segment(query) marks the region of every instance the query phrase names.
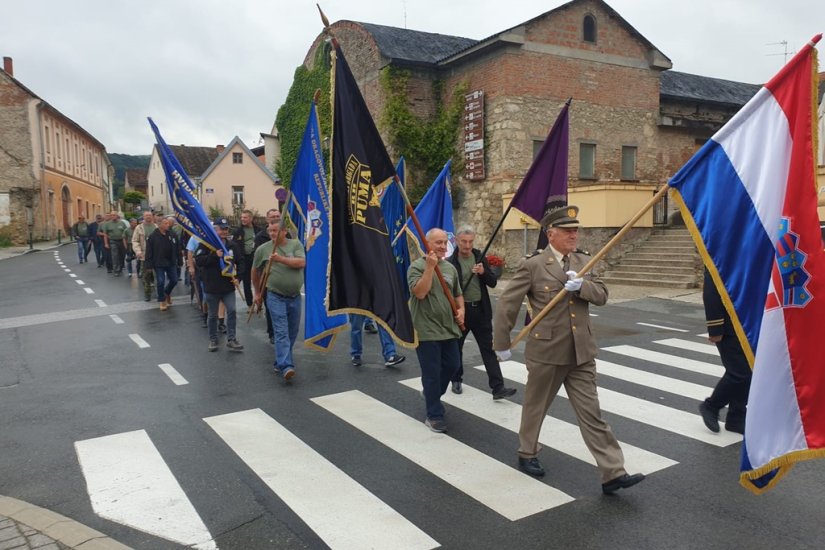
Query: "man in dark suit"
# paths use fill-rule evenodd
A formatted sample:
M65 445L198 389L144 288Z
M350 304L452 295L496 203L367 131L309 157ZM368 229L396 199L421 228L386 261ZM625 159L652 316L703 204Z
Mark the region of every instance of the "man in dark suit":
M514 277L498 301L494 327L494 350L501 361L510 358L511 335L525 295L534 311L539 312L555 295L564 290L569 294L541 320L531 332L525 348L526 365L528 373L519 432L519 467L528 474L540 477L546 473L537 457L540 450L538 440L543 420L559 389L563 383L577 418L584 441L600 469L603 493L610 494L644 480L644 474L629 475L624 468L624 457L618 442L602 416L597 394L595 361L597 346L590 327L589 304L605 305L608 293L605 284L590 273L582 277L576 275L588 261L587 255L576 252L579 226L578 207L562 206L549 211L541 221L548 237L548 247L542 252L526 259L520 264Z

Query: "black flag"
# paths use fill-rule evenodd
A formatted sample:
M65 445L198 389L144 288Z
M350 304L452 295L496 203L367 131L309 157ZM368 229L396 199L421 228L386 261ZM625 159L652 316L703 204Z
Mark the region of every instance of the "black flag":
M357 313L372 317L389 331L402 346L415 347L417 342L410 314L396 269L394 256L376 188L394 176L395 170L364 100L340 48L336 44L333 74L333 133L331 157L331 222L330 273L328 295L328 313Z

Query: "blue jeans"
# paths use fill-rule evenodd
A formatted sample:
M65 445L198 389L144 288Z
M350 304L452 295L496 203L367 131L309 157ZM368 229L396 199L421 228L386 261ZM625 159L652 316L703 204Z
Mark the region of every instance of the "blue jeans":
M97 238L92 239L93 246L97 264L98 266L102 266L104 264L105 256L104 252L103 239L99 237L95 237Z
M216 341L218 340L218 314L219 302L223 301L225 307L226 315L225 322L227 330L227 339L232 340L236 339L236 302L235 291L224 294L216 294L204 293L204 300L207 304L208 310L207 325L208 329L209 339Z
M158 302L161 302L165 300L166 295L170 295L177 282L177 268L173 264L172 266L162 267L155 267L154 269L156 280Z
M367 316L356 314L350 314L349 318L351 330L351 349L350 354L354 357L361 357L363 348L362 343L362 337L364 322ZM396 353L396 349L393 339L380 324L377 324L378 332L382 348L382 354L385 360L389 360Z
M422 385L426 402L427 419L443 419L444 413L444 408L440 398L446 391L454 374L460 365L460 358L459 339L451 339L436 341L419 341L419 345L416 351L422 374Z
M267 291L266 296L267 306L270 312L272 329L274 335L275 369L282 373L286 368L294 368L292 350L298 334L301 315L301 298L300 294L292 298L279 295L271 291Z
M77 251L78 255L79 263L84 263L85 260L86 248L89 240L88 237L77 237Z

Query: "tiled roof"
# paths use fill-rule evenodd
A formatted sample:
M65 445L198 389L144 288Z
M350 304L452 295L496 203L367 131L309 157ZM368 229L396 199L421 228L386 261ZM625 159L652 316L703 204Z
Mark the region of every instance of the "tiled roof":
M367 23L357 22L357 24L363 26L372 36L376 42L382 55L392 60L429 64L434 64L439 60L451 54L465 49L475 44L477 40L455 36L438 34Z
M660 97L666 98L736 106L743 106L760 89L761 85L756 85L696 75L669 70L661 73L660 80Z
M187 146L183 145L170 145L172 151L190 178L200 178L218 156L219 154L216 148L212 147Z

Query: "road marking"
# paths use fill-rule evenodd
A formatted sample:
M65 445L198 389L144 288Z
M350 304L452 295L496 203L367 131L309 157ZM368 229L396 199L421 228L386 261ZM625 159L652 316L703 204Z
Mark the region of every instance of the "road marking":
M605 351L635 358L689 371L716 377L721 376L724 372L724 368L720 365L679 357L672 355L627 345L620 345L601 348Z
M253 409L203 419L255 473L332 549L388 548L429 549L439 547L438 543L265 413L259 409Z
M689 330L672 327L640 322L635 323L638 325L667 330L686 333Z
M352 391L318 397L311 400L348 423L385 445L509 520L514 521L574 501L572 497L486 455L467 445L445 435L432 432L419 420L414 419L358 391Z
M189 383L172 365L167 363L157 365L176 385L185 385Z
M75 278L78 276L75 274L71 273L69 274L70 278Z
M675 339L668 339L655 341L652 343L689 351L693 351L719 357L718 348L714 345L708 344L673 338Z
M81 280L78 279L74 281L76 282L76 283L80 285L85 285L85 282Z
M694 414L602 388L598 388L598 396L601 409L654 427L704 442L719 447L725 447L741 441L743 436L732 432L723 431L719 433L712 433L707 430L698 414ZM524 364L513 361L505 361L500 364L504 377L510 380L524 384L527 382L527 371ZM562 387L557 395L567 398L566 391Z
M115 324L124 324L124 321L118 315L114 314L108 316L113 320Z
M148 343L137 334L129 334L129 338L137 344L139 348L149 348L150 346Z
M103 300L97 299L96 298L95 303L100 307L107 307L107 305Z
M443 401L457 408L515 433L519 431L522 407L516 403L506 400L493 401L489 392L471 387L464 383L463 392L460 396L448 392L442 397ZM545 446L592 465L596 466L595 460L585 445L578 426L550 416L545 416L538 440ZM629 469L647 474L678 464L678 462L623 442L620 442ZM421 377L402 381L400 383L417 391L421 390ZM475 368L483 370L483 366Z
M590 313L589 312L589 316L592 317L596 317L600 316L598 314Z
M699 334L696 336L707 339L709 336L709 334L707 333L701 333L703 334Z
M93 510L99 516L165 539L204 550L217 548L208 530L148 435L144 430L140 430L75 442L75 447L86 483Z
M0 330L11 328L15 328L80 319L116 313L128 313L148 310L157 308L157 304L141 301L127 302L110 305L105 311L96 306L79 309L37 314L0 319ZM83 287L88 294L95 294L91 288Z
M85 287L84 290L87 294L94 294L94 292L91 288Z
M628 367L596 359L598 374L616 378L676 395L679 395L702 401L712 393L713 388L641 370Z

